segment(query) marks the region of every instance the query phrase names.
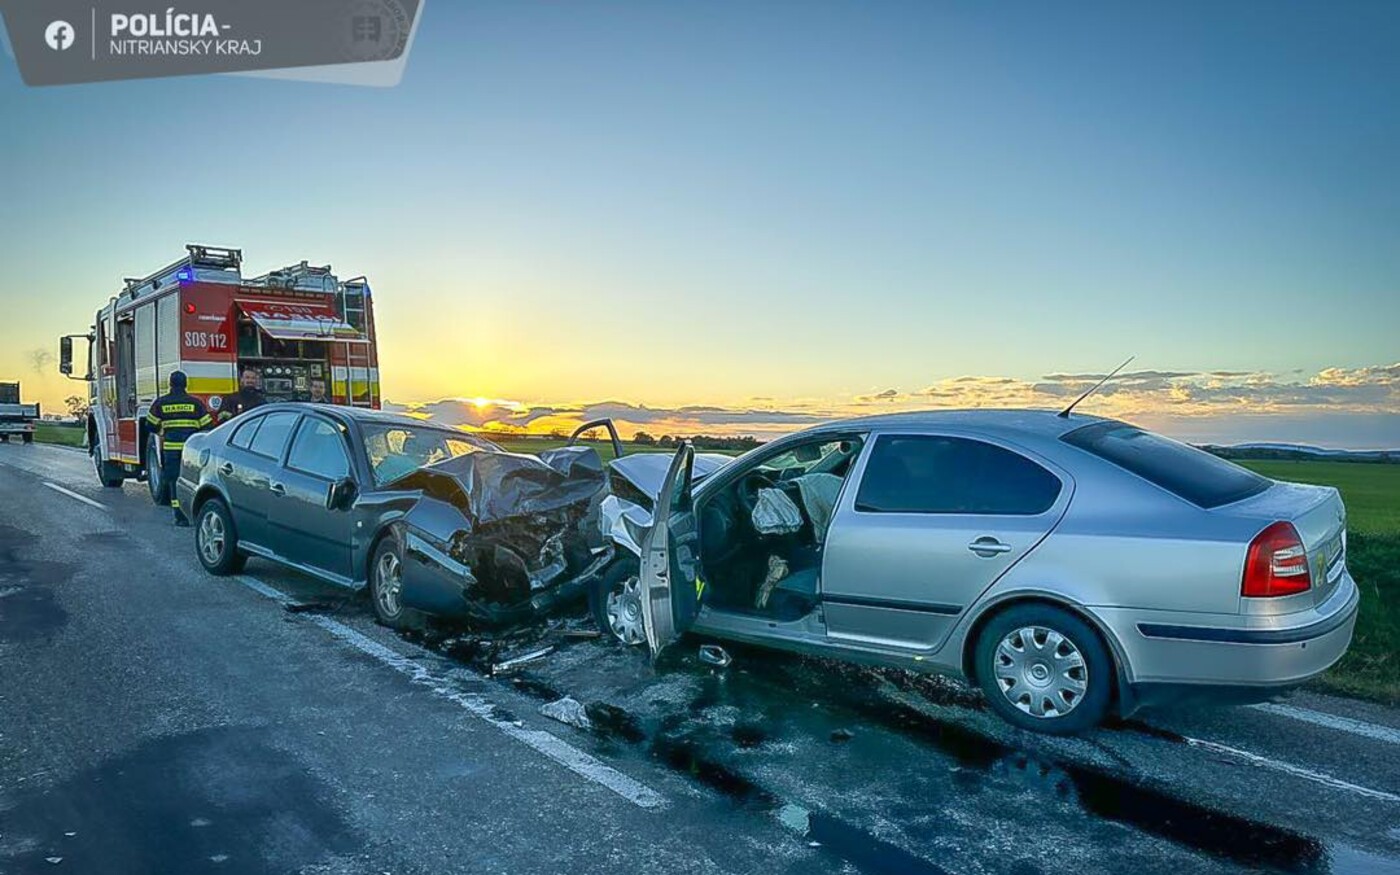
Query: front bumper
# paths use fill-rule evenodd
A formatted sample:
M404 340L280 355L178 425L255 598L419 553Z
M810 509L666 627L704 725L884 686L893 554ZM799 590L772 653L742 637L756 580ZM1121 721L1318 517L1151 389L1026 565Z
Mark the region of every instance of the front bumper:
M1155 612L1110 609L1095 611L1117 635L1127 662L1127 682L1137 688L1211 686L1234 688L1248 697L1262 698L1303 683L1327 670L1343 656L1352 639L1360 597L1359 590L1348 572L1326 602L1315 609L1278 617L1264 618L1240 615L1185 618L1154 616Z

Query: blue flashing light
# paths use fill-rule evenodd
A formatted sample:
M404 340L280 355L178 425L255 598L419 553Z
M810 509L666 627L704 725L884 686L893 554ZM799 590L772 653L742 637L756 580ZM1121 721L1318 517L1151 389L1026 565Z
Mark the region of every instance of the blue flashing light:
M177 273L177 280L183 282L193 281L194 277L194 271L190 268L182 268Z

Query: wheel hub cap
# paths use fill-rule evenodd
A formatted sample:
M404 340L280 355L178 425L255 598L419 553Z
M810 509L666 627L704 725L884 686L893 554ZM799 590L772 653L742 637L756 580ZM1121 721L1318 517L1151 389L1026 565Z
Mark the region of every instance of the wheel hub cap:
M644 638L639 578L633 575L607 594L606 613L610 629L619 640L628 645L640 643Z
M1012 631L999 642L994 655L993 671L999 688L1008 701L1019 710L1034 717L1044 719L1063 716L1076 708L1086 692L1089 680L1086 661L1075 642L1056 630L1038 626L1025 626Z

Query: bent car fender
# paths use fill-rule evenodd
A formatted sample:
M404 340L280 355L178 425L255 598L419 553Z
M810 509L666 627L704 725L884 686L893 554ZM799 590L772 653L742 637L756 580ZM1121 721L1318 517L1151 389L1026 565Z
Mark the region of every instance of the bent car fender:
M470 568L450 555L451 540L457 532L470 528L464 515L450 504L424 495L392 526L403 547L401 599L406 606L438 615L459 616L466 613L467 605L465 594L476 582Z

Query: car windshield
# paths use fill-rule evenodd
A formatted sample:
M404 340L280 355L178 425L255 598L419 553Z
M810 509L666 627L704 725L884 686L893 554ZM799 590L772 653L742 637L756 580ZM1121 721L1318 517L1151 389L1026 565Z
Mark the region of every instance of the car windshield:
M362 423L361 428L369 460L377 484L383 486L424 466L479 451L502 452L500 448L489 441L462 432L435 427L395 423Z

